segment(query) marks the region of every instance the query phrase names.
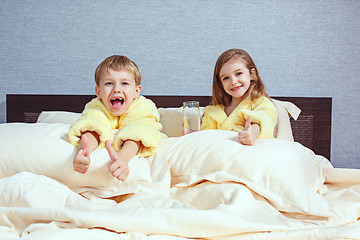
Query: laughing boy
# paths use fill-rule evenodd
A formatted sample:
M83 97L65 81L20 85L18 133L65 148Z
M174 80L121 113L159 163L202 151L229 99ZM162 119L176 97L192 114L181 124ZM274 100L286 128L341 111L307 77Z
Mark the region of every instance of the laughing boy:
M159 121L159 114L155 104L150 100L140 95L141 89L141 74L139 69L135 63L125 56L114 55L105 59L97 68L95 72L95 85L96 98L87 103L81 117L71 127L68 134L69 140L72 144L79 147L73 161L73 166L74 170L82 174L86 173L90 165L90 153L97 148L105 147L109 154L112 162L109 167L110 173L117 179L124 181L129 174L129 169L128 165L131 159L136 155L140 157L147 157L153 155L156 151L161 138L160 132L162 127ZM112 135L116 132L115 136Z

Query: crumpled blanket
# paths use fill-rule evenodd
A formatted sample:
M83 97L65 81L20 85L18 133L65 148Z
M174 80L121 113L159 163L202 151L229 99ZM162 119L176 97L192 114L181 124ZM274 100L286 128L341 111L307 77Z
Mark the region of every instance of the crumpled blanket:
M333 168L328 160L297 143L273 139L258 140L254 146L244 146L236 142L236 133L228 131L210 130L188 134L183 137L163 139L157 154L147 159L151 178L146 184L135 184L130 192L98 196L103 191L96 191L97 186L75 186L46 174L23 171L0 179L0 239L122 239L126 240L153 239L167 239L171 240L184 239L267 239L360 239L360 170Z

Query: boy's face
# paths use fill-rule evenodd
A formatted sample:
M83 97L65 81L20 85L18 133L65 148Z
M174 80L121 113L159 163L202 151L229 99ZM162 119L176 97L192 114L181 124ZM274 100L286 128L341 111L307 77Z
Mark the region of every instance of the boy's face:
M117 116L121 116L130 106L135 99L140 95L141 89L140 85L136 86L134 75L133 73L126 71L115 71L110 68L107 72L103 71L100 76L99 86L96 86L95 89L97 97L101 100L107 109L112 115Z

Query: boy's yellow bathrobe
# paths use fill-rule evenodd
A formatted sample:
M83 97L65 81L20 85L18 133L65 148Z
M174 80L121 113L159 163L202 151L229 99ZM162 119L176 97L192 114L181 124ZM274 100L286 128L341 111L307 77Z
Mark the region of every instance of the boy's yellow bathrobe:
M252 117L252 123L257 123L260 127L260 133L258 138L270 138L274 137L274 130L277 123L277 111L275 106L269 98L265 97L261 97L252 101L247 98L242 101L233 111L228 117L225 111L223 105L211 105L207 106L204 110L204 115L202 119L201 129L216 129L229 130L233 131L240 132L244 130L245 123L247 118Z
M161 138L161 132L162 127L159 121L159 114L155 105L152 101L141 96L134 101L122 116L113 116L106 108L102 101L97 98L95 98L86 105L80 119L73 125L71 127L68 134L69 140L73 145L78 146L79 144L82 133L89 131L96 131L100 139L99 147L104 147L105 140L111 140L112 136L112 130L117 129L119 130L112 143L115 150L119 151L124 141L128 140L141 141L142 145L139 150L137 155L140 157L147 157L153 155L156 151Z

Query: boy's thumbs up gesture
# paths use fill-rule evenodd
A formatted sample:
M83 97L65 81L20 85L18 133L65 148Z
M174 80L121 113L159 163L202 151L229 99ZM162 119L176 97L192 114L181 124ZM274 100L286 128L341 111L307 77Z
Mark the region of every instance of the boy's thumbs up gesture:
M128 164L131 158L129 159L125 156L124 151L121 151L117 152L113 149L109 140L105 141L105 146L107 150L111 160L111 162L109 166L109 171L113 176L119 180L123 181L128 177L129 173L129 169Z
M82 134L80 142L78 151L75 156L73 162L73 166L74 170L82 174L84 174L87 172L90 165L90 155L93 150L98 146L99 139L97 133L93 132L84 132L86 133Z
M84 134L81 136L81 140L80 142L78 151L74 158L73 162L73 166L74 170L82 174L86 173L90 165L90 154L88 141L88 137Z
M253 145L260 132L260 126L257 124L251 124L252 120L252 119L250 116L246 121L243 132L242 130L240 133L239 131L238 138L241 144L246 145Z

